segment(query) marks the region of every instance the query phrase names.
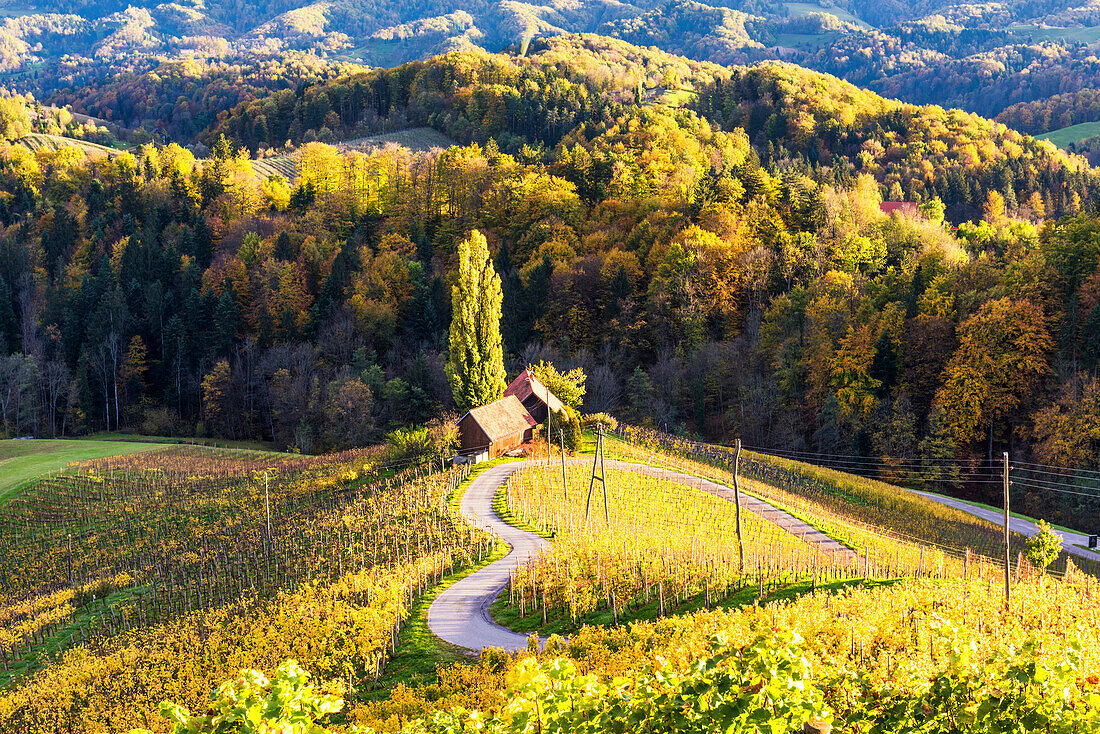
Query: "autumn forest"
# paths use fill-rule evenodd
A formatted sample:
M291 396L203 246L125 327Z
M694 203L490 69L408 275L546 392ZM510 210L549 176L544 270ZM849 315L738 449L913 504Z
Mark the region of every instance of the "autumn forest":
M894 458L910 466L962 466L936 482L981 498L988 489L965 470L1004 451L1043 464L1100 468L1100 220L1095 213L1100 177L1083 159L968 112L893 102L829 76L781 63L725 68L597 36L566 36L533 42L525 55L461 51L382 70L353 72L264 93L211 116L201 156L177 143L153 140L125 151L86 144L29 147L22 142L38 131L81 137L70 117L16 94L3 99L0 180L0 422L8 436L79 435L107 430L267 441L305 453L361 445L396 428L453 415L453 399L444 372L457 244L475 228L486 236L504 293L502 332L509 376L540 359L587 374L584 409L690 436L817 454ZM421 129L454 143L449 147L387 143L359 149L340 143L356 134ZM1053 518L1069 523L1084 505L1069 498ZM883 201L913 204L888 215Z

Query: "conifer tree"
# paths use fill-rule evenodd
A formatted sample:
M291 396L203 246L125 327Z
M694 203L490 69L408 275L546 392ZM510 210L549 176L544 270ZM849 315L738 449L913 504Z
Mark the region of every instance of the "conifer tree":
M456 404L463 411L497 400L502 396L505 385L505 375L500 324L502 312L502 282L493 267L485 237L474 229L466 239L460 243L458 251L459 266L457 282L452 288L453 317L449 334L450 352L446 369Z

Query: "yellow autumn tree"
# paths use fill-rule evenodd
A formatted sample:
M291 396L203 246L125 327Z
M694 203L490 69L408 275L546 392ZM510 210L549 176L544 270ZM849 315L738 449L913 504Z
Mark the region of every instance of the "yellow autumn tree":
M963 323L959 330L959 346L948 364L945 381L935 399L943 407L947 424L958 445L974 442L984 430L991 432L996 424L1007 420L1039 389L1042 378L1050 371L1048 358L1054 347L1042 308L1028 300L1004 298L984 304L978 312Z
M830 384L836 393L842 417L856 425L867 417L874 408L876 401L876 392L882 382L870 376L870 370L875 354L871 328L865 325L857 329L849 327L847 334L841 342L830 364L831 374Z

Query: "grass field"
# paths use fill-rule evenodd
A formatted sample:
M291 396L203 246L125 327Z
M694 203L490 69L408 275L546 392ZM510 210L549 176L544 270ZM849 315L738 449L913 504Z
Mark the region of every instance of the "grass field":
M789 11L792 17L797 17L813 13L822 13L834 15L842 21L858 25L863 28L867 29L871 28L868 24L848 11L838 7L833 6L827 7L813 3L785 3L785 6Z
M0 504L13 496L24 483L38 476L61 469L73 462L119 455L145 452L159 449L158 445L147 442L112 440L50 439L31 439L27 440L0 440Z
M1100 135L1100 122L1087 122L1059 129L1036 137L1041 140L1048 140L1063 149L1076 142Z
M1097 42L1100 38L1100 26L1076 27L1044 27L1036 25L1015 25L1007 28L1008 32L1025 37L1033 41L1058 41L1081 42L1089 44Z
M0 6L0 17L18 17L26 15L31 15L38 12L32 7L18 3L5 3Z
M87 155L102 155L113 156L119 154L123 151L94 143L55 135L33 133L16 140L17 143L23 145L36 152L42 150L56 151L63 147L75 146L82 149Z
M371 38L364 45L339 53L338 58L349 63L362 63L377 67L387 68L400 65L410 60L421 57L429 56L439 52L432 49L438 47L436 43L430 42L416 42L409 39L399 39L389 40L377 38Z
M781 47L815 51L834 41L841 34L834 32L814 34L776 34L776 45Z

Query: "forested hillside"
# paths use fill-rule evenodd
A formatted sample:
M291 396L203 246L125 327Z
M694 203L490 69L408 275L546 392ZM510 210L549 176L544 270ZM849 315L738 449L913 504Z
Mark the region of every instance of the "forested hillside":
M594 37L570 37L535 46L526 57L455 53L386 71L355 75L242 105L217 125L205 160L174 144L103 157L73 146L52 150L6 145L0 175L0 307L2 419L8 434L56 435L108 429L263 438L306 451L350 445L405 423L421 423L451 408L443 367L456 243L475 228L487 235L504 285L504 344L513 369L544 358L588 373L585 408L715 439L740 436L752 445L921 460L981 457L1004 448L1045 463L1098 467L1100 296L1095 173L1078 159L974 115L891 103L835 79L784 65L726 69ZM431 125L462 145L417 153L396 146L347 154L313 140L397 123ZM286 135L298 143L295 179L257 174L250 153ZM674 76L698 91L674 104L641 93L650 79ZM883 215L883 199L918 202L920 215Z
M247 5L222 1L171 3L94 1L65 5L49 0L7 5L0 28L0 81L52 101L79 100L94 106L114 88L127 97L142 89L150 99L171 91L158 101L160 115L149 114L147 99L119 101L117 113L132 127L163 120L176 142L186 143L218 112L255 96L254 91L293 88L302 77L300 65L339 69L346 66L390 67L452 51L528 51L532 42L575 33L597 33L705 61L727 64L780 59L832 74L907 102L944 104L991 117L1016 104L1042 103L1051 96L1092 92L1100 86L1095 50L1100 34L1100 13L1090 4L1047 0L996 4L846 0L706 2L695 0L638 0L612 4L601 0L535 5L495 0L459 4L370 0L285 0ZM202 124L168 119L180 116L183 100ZM163 74L187 79L162 83ZM116 102L103 98L103 113ZM210 105L220 99L227 105L217 110Z
M747 0L730 7L691 0L403 2L384 0L278 0L274 3L0 0L0 734L292 731L307 733L775 732L974 734L1100 732L1100 564L1094 546L1100 509L1100 167L1100 13L1092 4L1039 0L976 4L929 0Z

